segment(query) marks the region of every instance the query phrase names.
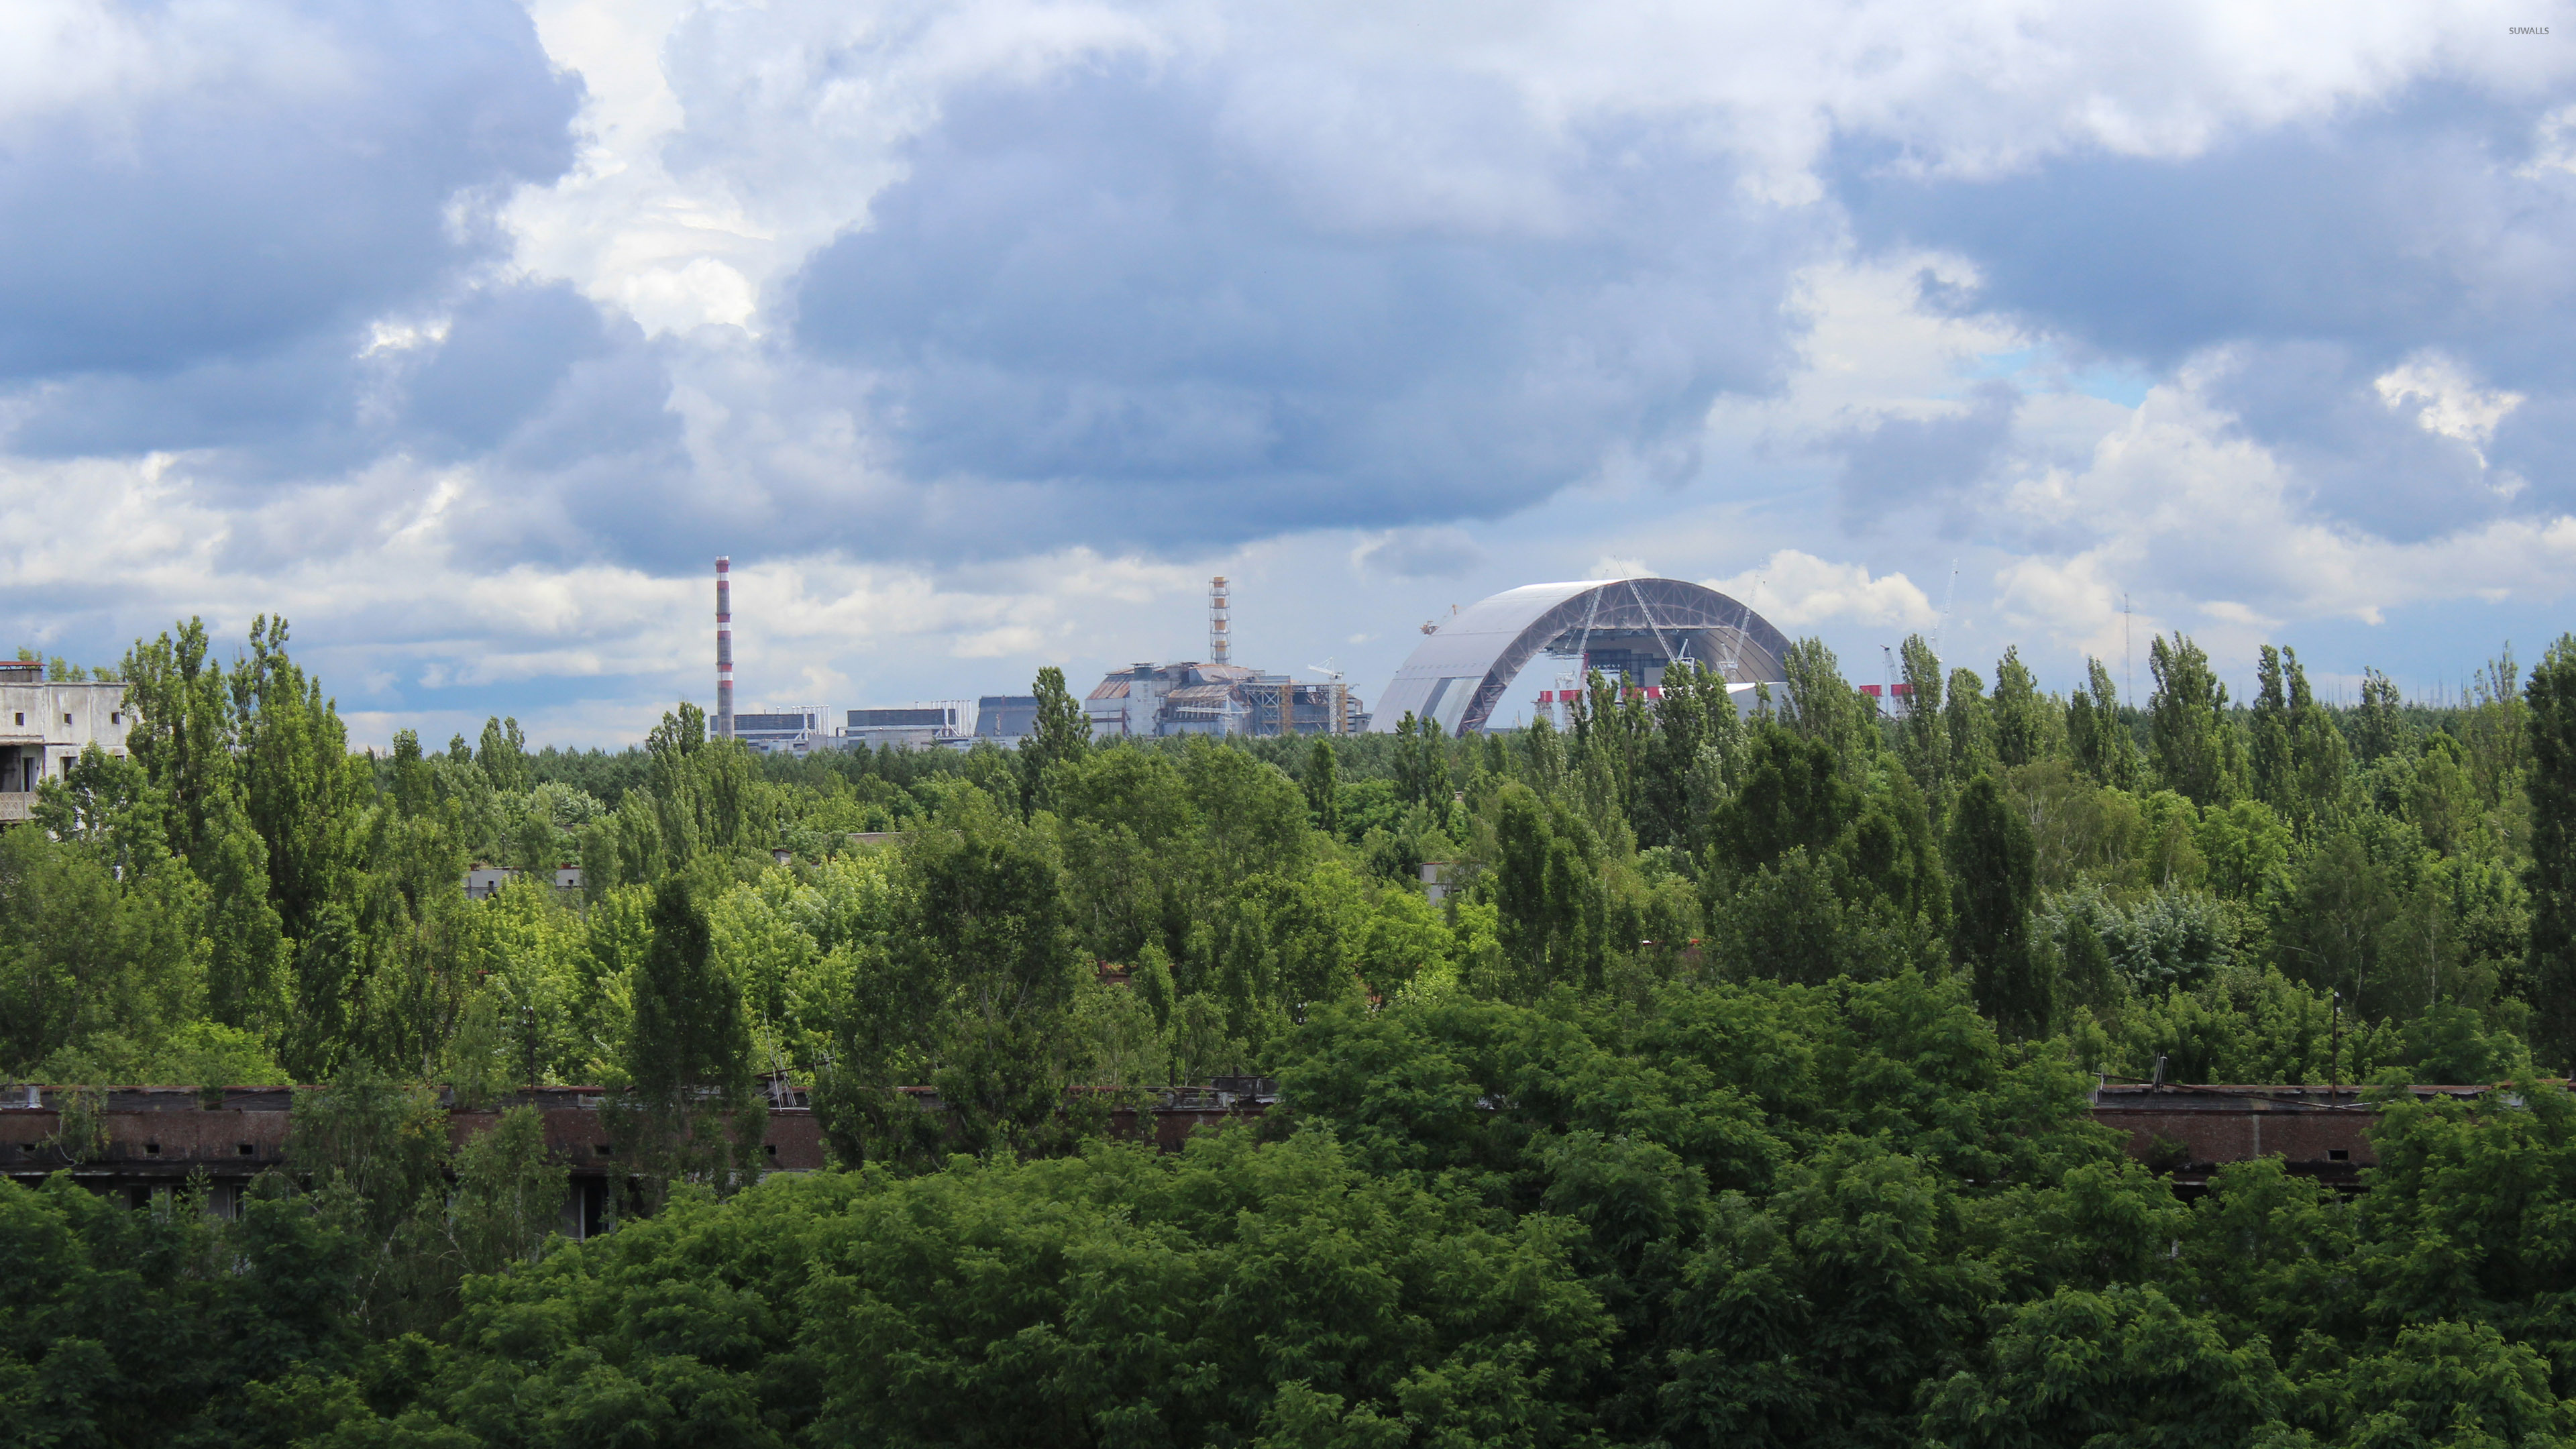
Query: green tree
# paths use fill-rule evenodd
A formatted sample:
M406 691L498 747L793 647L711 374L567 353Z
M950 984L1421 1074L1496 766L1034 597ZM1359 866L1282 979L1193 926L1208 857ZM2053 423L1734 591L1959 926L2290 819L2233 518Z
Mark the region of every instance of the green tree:
M0 1235L11 1273L13 1309L0 1324L0 1383L12 1436L30 1443L112 1446L272 1443L331 1429L333 1417L309 1418L296 1411L309 1401L285 1385L312 1383L323 1397L357 1398L340 1376L364 1351L346 1309L351 1276L363 1253L337 1215L315 1213L309 1200L283 1195L248 1195L235 1221L217 1220L184 1195L160 1210L133 1211L122 1197L93 1194L62 1175L36 1189L0 1181Z
M1505 786L1498 800L1493 888L1505 952L1523 971L1538 971L1553 926L1547 888L1547 859L1552 836L1543 800L1533 791L1517 782Z
M234 665L229 682L236 716L244 802L266 848L272 886L270 893L288 935L301 938L324 903L348 895L347 875L354 866L354 836L363 785L352 769L344 733L333 706L287 655L288 622L263 618L254 622L248 650Z
M1060 667L1041 667L1032 685L1037 704L1033 734L1022 743L1023 812L1052 807L1050 779L1054 770L1080 759L1090 747L1090 725L1080 703L1072 698Z
M1927 1441L1946 1446L2143 1443L2218 1448L2255 1442L2259 1431L2275 1426L2293 1403L2293 1392L2262 1345L2232 1346L2215 1325L2184 1310L2155 1285L2121 1284L2096 1293L2062 1288L2053 1297L2016 1307L1990 1347L1991 1366L1952 1374L1938 1385L1924 1418Z
M1046 836L998 811L981 791L951 790L933 826L915 831L899 864L898 879L908 916L891 943L897 971L936 986L936 1016L923 1024L940 1099L954 1115L963 1146L979 1152L1044 1145L1058 1129L1067 1062L1066 1023L1081 970L1057 861ZM1293 809L1302 817L1303 798L1281 777Z
M1795 847L1804 847L1813 855L1823 855L1862 809L1859 797L1843 777L1832 749L1821 740L1804 739L1777 724L1765 724L1754 730L1740 784L1719 811L1712 825L1712 853L1719 868L1748 873Z
M432 1239L443 1213L449 1148L446 1115L429 1089L404 1084L361 1062L352 1064L323 1091L297 1094L292 1105L287 1140L288 1163L360 1247L351 1292L352 1315L380 1337L436 1324L423 1321L424 1298L437 1292L440 1269Z
M2520 672L2509 643L2498 656L2476 671L2470 682L2470 706L2457 727L2467 754L2472 785L2481 804L2491 810L2504 804L2520 785L2532 759L2526 695L2519 686Z
M1339 777L1335 752L1329 740L1319 738L1314 741L1308 753L1303 781L1310 814L1316 828L1329 836L1339 836Z
M2018 658L2017 647L2009 646L1997 664L1996 680L1990 701L1998 762L2007 769L2023 767L2043 758L2048 748L2048 716L2052 701L2039 693L2034 676Z
M112 1058L131 1057L201 1007L201 959L137 959L136 948L156 934L147 903L131 901L100 854L77 843L55 841L37 829L0 831L0 942L0 1045L0 1073L34 1075L48 1057L85 1043ZM183 909L202 909L191 892L178 896ZM181 930L178 944L193 936L192 921Z
M1801 737L1825 745L1836 760L1857 769L1866 752L1862 745L1865 714L1858 695L1843 677L1837 658L1821 640L1810 637L1794 641L1782 663L1785 675L1788 723Z
M2341 732L2314 699L2294 651L2264 645L2258 666L2258 695L2248 717L2250 781L2253 795L2302 832L2338 816L2349 773L2349 753Z
M1830 870L1801 847L1796 847L1756 871L1716 914L1712 952L1727 976L1734 979L1768 979L1816 985L1844 974L1877 974L1868 969L1874 941L1855 929L1850 918L1856 914L1837 891Z
M2532 672L2524 693L2530 766L2526 778L2531 811L2531 854L2525 877L2531 912L2525 971L2529 994L2536 1009L2535 1045L2553 1067L2576 1062L2576 635L2562 635Z
M648 1208L682 1179L726 1190L755 1179L762 1165L765 1112L740 985L712 960L711 928L698 886L685 875L674 875L654 887L648 940L632 985L632 1027L622 1065L627 1084L617 1130L643 1176Z
M1560 985L1598 984L1605 963L1607 904L1601 878L1598 841L1574 813L1515 782L1505 786L1497 798L1497 855L1491 888L1506 977L1504 989L1513 999L1533 999Z
M1963 779L1996 767L1995 726L1983 692L1983 683L1971 669L1960 668L1950 671L1942 714L1942 727L1947 739L1947 754L1954 777Z
M2233 795L2234 738L2227 715L2228 693L2212 672L2205 652L2178 631L2169 641L2161 637L2152 640L2150 664L2156 687L2147 709L2156 764L2164 784L2199 805L2222 803Z
M2123 790L2134 787L2138 774L2136 745L2120 712L2116 686L2105 666L2098 659L2087 656L2088 689L2075 692L2068 708L2067 727L2070 750L2078 767L2100 784Z
M533 1105L522 1103L501 1111L490 1126L467 1141L455 1154L455 1194L446 1217L460 1271L488 1275L534 1259L545 1241L558 1230L569 1187L569 1169L548 1152L543 1114Z
M475 756L476 763L494 789L500 791L520 791L529 787L530 769L521 728L515 718L504 719L495 717L488 719L481 733Z
M138 641L124 660L125 701L135 715L127 733L126 748L169 802L170 850L193 861L206 851L235 792L234 718L221 669L207 660L209 642L202 620L193 618L149 644Z
M2353 746L2360 763L2367 766L2399 750L2406 731L2400 715L2401 695L2393 681L2375 668L2365 667L2358 706L2355 711Z
M2007 1034L2025 1036L2044 1032L2053 1014L2053 994L2044 959L2033 948L2029 922L2036 895L2035 853L2028 827L2008 805L1989 774L1971 780L1954 808L1948 834L1948 863L1954 898L1952 917L1953 959L1973 971L1977 1001Z
M207 976L208 1013L218 1022L250 1030L269 1043L280 1041L286 1031L295 987L291 978L293 945L269 896L270 877L266 848L237 799L227 793L207 809L206 837L189 864L207 887L207 916L204 929L211 947Z
M1899 730L1905 762L1919 787L1932 799L1946 799L1953 742L1943 720L1944 679L1940 662L1920 633L1905 639L1900 654L1905 690L1905 711Z
M271 1043L282 1037L290 1010L292 945L275 903L269 848L245 798L236 749L243 743L235 697L221 669L208 661L205 626L194 618L150 644L137 642L122 666L134 719L126 747L166 805L171 848L208 888L203 932L211 946L207 983L208 1011L218 1022L252 1030ZM334 858L338 818L309 821L283 809L273 822L283 835L322 839L324 860ZM303 900L318 900L330 893L329 867L308 874L301 859L293 873ZM299 756L309 764L317 752L291 747L263 756L270 763ZM263 633L254 635L254 653L264 656L272 641ZM263 679L255 673L242 676L255 696ZM344 777L334 774L323 788L335 792ZM273 641L283 645L282 624Z
M1694 664L1669 666L1661 678L1661 696L1653 712L1653 729L1642 754L1637 791L1637 831L1640 844L1648 848L1667 846L1693 852L1705 843L1705 811L1714 801L1709 778L1712 751L1720 774L1740 743L1741 727L1724 677Z

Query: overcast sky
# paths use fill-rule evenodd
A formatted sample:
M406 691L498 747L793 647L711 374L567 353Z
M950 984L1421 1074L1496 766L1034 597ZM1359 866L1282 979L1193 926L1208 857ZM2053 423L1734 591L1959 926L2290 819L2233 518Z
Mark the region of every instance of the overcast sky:
M363 742L516 714L538 741L620 744L711 684L711 558L734 558L741 704L854 706L1022 690L1040 664L1064 664L1080 692L1108 665L1203 655L1206 577L1233 576L1238 661L1297 672L1334 662L1373 700L1428 618L1515 584L1640 571L1716 583L1877 679L1882 648L1919 629L1982 674L2010 642L2058 689L2133 632L2140 690L2150 631L2189 631L2240 681L2262 641L2294 644L2326 688L2375 664L2415 691L2451 687L2508 639L2527 661L2576 619L2576 28L2564 3L1580 5L943 3L440 0L437 4L11 0L0 19L0 594L15 642L93 663L193 612L233 645L257 613L281 613Z

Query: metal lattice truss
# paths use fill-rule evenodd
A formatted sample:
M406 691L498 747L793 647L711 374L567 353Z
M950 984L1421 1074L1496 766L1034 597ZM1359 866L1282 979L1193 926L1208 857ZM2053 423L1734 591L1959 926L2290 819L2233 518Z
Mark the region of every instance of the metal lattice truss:
M1381 729L1408 712L1457 735L1483 729L1521 670L1543 653L1582 660L1604 636L1643 637L1662 664L1695 661L1734 684L1780 683L1789 640L1747 605L1713 589L1672 578L1639 578L1530 585L1491 596L1439 623L1396 673L1375 715Z

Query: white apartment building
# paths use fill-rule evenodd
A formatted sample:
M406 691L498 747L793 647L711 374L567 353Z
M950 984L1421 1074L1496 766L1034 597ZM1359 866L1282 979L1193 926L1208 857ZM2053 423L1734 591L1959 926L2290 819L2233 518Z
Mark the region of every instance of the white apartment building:
M125 686L117 682L46 682L40 661L0 660L0 825L27 820L40 779L64 774L86 745L94 742L111 754L123 754L132 715L124 704Z

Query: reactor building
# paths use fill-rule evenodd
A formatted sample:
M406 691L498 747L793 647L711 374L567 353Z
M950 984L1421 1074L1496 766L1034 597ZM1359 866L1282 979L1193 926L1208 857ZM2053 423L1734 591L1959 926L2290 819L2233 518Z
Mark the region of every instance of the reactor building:
M1789 640L1747 605L1706 586L1664 578L1532 584L1499 593L1423 626L1425 638L1400 667L1379 700L1378 727L1389 728L1406 713L1452 736L1487 730L1513 681L1542 658L1560 665L1533 703L1550 713L1576 695L1591 670L1656 695L1665 668L1693 663L1725 678L1732 690L1749 696L1758 684L1782 685Z
M1323 680L1305 681L1232 663L1229 579L1220 575L1210 581L1208 659L1171 663L1140 662L1105 675L1082 705L1094 740L1195 734L1263 736L1351 734L1367 730L1371 721L1361 702L1335 674Z

